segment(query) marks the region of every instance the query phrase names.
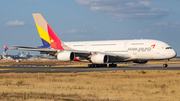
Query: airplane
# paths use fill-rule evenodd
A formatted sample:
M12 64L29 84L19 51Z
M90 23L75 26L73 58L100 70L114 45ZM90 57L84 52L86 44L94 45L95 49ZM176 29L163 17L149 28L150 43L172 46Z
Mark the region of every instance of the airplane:
M54 56L56 56L59 61L83 61L85 60L91 62L91 64L88 64L88 67L107 67L107 64L109 64L109 67L117 67L116 63L121 62L127 62L132 61L135 63L146 63L151 60L168 60L174 58L176 55L175 49L174 51L171 46L170 46L164 42L157 40L148 39L128 40L118 40L96 41L86 41L66 42L62 41L57 35L44 18L40 13L32 13L38 31L43 44L43 46L34 47L18 46L12 46L15 47L10 49L22 50L33 51L39 51L41 55L42 54L48 54ZM168 67L167 63L163 63L163 67Z
M14 55L9 55L5 53L9 48L8 47L4 45L4 49L5 49L3 53L2 55L1 53L1 58L5 60L18 60L16 59L21 60L28 59L34 56L35 55L28 55L30 54L25 55L24 52L22 54Z
M6 52L9 48L8 47L4 45L4 50L5 48L4 52Z

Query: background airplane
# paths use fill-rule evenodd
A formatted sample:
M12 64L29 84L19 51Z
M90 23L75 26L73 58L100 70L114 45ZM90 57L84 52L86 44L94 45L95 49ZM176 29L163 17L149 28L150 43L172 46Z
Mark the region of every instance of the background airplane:
M45 55L30 55L30 54L28 51L26 55L24 52L20 53L17 54L19 55L10 55L5 52L9 49L7 46L4 46L5 50L2 55L1 53L0 56L0 60L31 60L46 59L54 60L57 59L53 56Z
M9 48L4 45L4 46L5 51L4 49L5 53Z
M57 35L46 21L41 14L37 13L33 14L33 15L37 28L38 31L43 44L43 46L35 47L17 46L13 46L16 48L12 48L10 49L23 50L34 51L38 51L42 54L49 54L57 57L58 60L63 61L79 61L86 60L91 62L93 64L89 64L88 67L107 67L107 63L112 63L108 66L110 67L115 67L118 65L114 63L121 62L132 61L136 63L147 63L148 60L168 60L175 57L176 53L169 45L164 42L156 40L145 39L145 40L139 39L141 40L118 40L98 41L90 41L70 42L63 42ZM166 62L163 66L166 67L168 66Z
M20 53L17 55L9 55L5 53L9 48L8 47L4 45L4 49L5 49L3 53L2 55L1 53L1 59L6 60L25 60L29 59L35 55L30 55L29 52L27 52L29 53L25 55L25 54L23 51L21 55Z

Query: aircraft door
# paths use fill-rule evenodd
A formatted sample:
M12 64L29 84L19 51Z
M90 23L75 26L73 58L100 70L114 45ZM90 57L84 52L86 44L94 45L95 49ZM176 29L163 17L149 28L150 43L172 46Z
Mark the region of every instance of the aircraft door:
M89 45L90 47L89 43L86 43L85 46L85 50L88 50Z
M160 48L157 48L156 51L157 54L160 54Z
M136 54L137 52L137 50L133 50L133 54Z
M124 44L124 48L127 48L128 44L127 40Z

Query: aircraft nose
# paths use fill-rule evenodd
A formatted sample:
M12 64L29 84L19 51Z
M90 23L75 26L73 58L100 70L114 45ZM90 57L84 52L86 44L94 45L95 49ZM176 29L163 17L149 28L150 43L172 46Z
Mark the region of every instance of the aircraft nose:
M172 58L176 57L177 54L175 50L172 50L171 54Z

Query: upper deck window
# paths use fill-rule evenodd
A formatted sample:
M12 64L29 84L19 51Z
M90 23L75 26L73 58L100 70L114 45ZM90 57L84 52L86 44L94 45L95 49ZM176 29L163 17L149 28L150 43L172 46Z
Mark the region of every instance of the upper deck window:
M72 45L75 46L85 46L83 45Z
M115 45L117 44L93 44L90 46L110 46Z
M172 49L172 47L166 47L166 49Z
M144 43L131 43L131 45L144 45Z

